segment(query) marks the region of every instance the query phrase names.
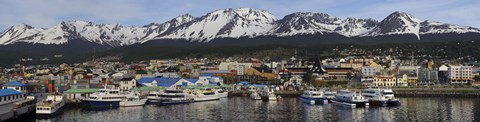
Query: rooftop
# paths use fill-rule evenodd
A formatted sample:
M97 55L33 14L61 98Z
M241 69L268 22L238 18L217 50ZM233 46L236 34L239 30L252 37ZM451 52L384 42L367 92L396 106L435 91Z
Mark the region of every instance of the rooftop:
M23 87L21 86L26 86L26 84L18 82L19 81L13 81L6 83L1 86L18 86Z
M0 96L5 96L10 95L21 94L21 93L15 90L11 89L0 89Z

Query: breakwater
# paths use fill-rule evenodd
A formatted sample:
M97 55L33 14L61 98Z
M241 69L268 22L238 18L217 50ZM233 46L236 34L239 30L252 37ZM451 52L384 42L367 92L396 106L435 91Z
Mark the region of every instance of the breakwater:
M395 96L402 97L470 97L475 98L479 97L480 99L480 89L468 88L409 88L405 88L403 89L393 89Z

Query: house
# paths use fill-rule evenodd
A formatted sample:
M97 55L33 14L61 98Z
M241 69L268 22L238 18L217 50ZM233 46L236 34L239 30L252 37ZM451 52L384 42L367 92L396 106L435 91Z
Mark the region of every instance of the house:
M135 87L136 87L137 83L136 85L136 80L133 78L124 78L120 80L120 82L119 86L120 90L125 91L127 91Z
M17 91L21 93L26 93L27 87L26 89L27 85L18 81L10 81L12 82L8 82L2 85L2 89L12 89Z

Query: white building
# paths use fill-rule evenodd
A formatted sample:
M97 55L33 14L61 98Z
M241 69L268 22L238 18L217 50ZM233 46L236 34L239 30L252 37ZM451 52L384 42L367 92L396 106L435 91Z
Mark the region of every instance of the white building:
M127 91L135 87L136 85L136 80L133 78L125 78L121 79L119 86L120 84L120 90L125 91Z
M470 66L451 66L450 65L449 70L448 78L451 84L464 84L471 83L472 79L472 67Z
M219 66L218 65L219 70L226 70L228 71L235 70L237 71L237 75L244 75L250 67L252 67L253 64L251 63L245 63L231 62L227 60L226 62L221 62Z
M367 66L363 66L361 70L362 76L361 80L362 82L365 81L372 81L374 80L373 76L374 78L374 74L375 76L377 72L378 72L375 67Z

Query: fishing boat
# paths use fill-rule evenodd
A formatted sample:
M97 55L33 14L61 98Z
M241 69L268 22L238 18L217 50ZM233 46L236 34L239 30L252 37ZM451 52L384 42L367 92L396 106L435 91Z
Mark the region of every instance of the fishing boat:
M370 88L363 90L363 95L368 101L371 106L400 106L400 101L394 97L394 94L392 89L371 88Z
M47 99L43 100L40 102L36 104L36 113L38 116L36 117L42 118L47 117L45 118L53 117L62 111L65 104L65 102L62 95L49 95L48 94Z
M257 91L256 91L252 92L252 94L250 96L251 99L256 100L261 100L261 96L259 95Z
M180 89L167 89L162 93L160 94L161 104L165 105L172 104L178 104L189 103L193 102L193 99L187 96L187 93Z
M152 91L151 93L150 91L147 97L148 103L159 103L161 102L161 98L160 96L162 92L158 91Z
M301 100L306 103L313 104L324 104L328 103L327 97L326 97L322 91L318 91L316 88L310 87L309 89L308 87L300 97Z
M215 100L219 100L220 98L213 89L209 88L201 88L203 89L195 90L191 95L193 98L194 102L209 101Z
M116 87L107 88L105 85L105 88L101 89L98 91L94 93L93 93L88 97L82 100L81 103L83 107L94 108L110 107L111 108L120 106L120 101L121 101L126 98L126 94L122 94L119 88L114 88Z
M368 107L369 105L368 100L365 99L361 94L361 93L352 92L345 90L342 90L338 91L335 97L332 101L334 103L341 105L345 105L353 108Z
M141 99L138 93L133 92L129 94L128 94L125 99L124 99L119 103L121 107L139 106L144 106L147 101L147 99Z

